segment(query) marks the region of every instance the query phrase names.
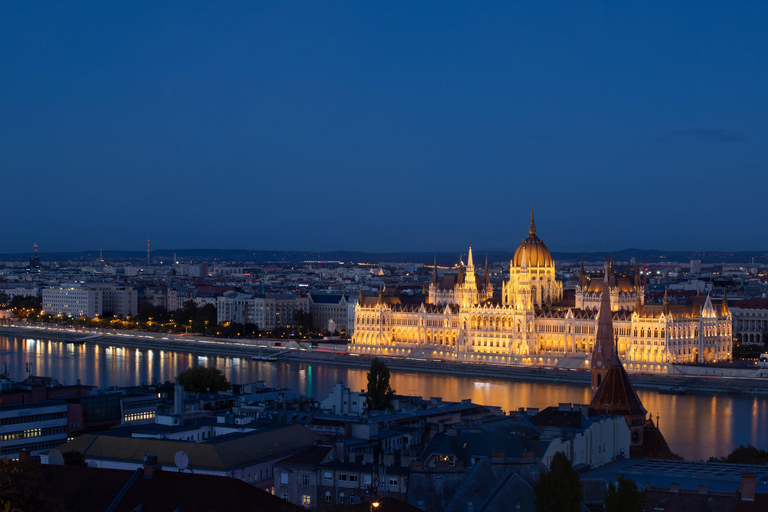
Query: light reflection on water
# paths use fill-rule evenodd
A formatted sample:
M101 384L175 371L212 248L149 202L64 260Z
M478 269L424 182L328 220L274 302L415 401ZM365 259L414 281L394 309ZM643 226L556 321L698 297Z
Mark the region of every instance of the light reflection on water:
M317 399L323 399L339 380L355 391L366 388L366 370L328 364L254 361L249 358L233 358L210 355L206 358L188 353L57 342L0 337L0 363L8 364L12 378L20 380L26 377L25 363L34 363L35 373L52 377L65 384L74 384L79 378L82 383L101 387L137 385L142 383L171 381L182 371L193 366L205 365L220 368L231 382L244 383L262 380L272 387L287 387ZM660 395L654 392L640 390L639 394L648 412L659 418L661 428L673 451L689 459L696 460L725 455L741 444L751 444L763 449L768 448L768 397L693 394L685 395ZM587 403L591 397L588 386L521 382L465 376L392 372L391 384L398 394L437 397L452 401L468 398L475 403L500 406L506 411L523 407L544 407L564 402Z

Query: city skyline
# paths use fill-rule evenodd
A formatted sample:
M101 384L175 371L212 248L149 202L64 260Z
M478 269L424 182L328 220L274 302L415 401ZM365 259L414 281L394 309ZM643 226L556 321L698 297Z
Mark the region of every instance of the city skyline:
M0 23L3 60L0 137L7 211L22 214L18 222L6 223L0 253L26 252L36 242L48 252L93 249L140 250L149 237L158 248L264 247L273 250L447 251L466 244L511 251L524 236L531 201L543 236L555 251L576 252L636 247L667 250L757 250L768 245L762 225L762 194L768 184L764 86L768 77L768 44L763 33L768 7L657 3L634 7L620 4L599 12L569 4L518 6L499 3L476 6L445 2L441 7L364 5L320 6L310 3L267 6L146 5L134 11L118 6L4 6Z

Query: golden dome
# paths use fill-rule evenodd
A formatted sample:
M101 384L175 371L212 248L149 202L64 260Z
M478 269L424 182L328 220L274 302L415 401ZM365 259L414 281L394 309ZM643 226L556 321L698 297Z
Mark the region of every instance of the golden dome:
M549 250L541 239L537 237L535 224L532 209L531 216L531 221L529 229L529 235L522 242L515 253L511 264L516 267L521 267L523 260L523 252L525 252L525 258L528 267L554 267L554 262Z

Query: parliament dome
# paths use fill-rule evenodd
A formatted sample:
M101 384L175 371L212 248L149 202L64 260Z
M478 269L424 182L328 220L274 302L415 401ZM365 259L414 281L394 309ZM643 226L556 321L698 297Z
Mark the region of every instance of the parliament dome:
M523 260L523 253L525 253L526 262L528 267L554 267L554 261L549 250L544 243L536 234L536 229L532 210L528 237L524 239L516 251L511 264L516 267L521 267Z

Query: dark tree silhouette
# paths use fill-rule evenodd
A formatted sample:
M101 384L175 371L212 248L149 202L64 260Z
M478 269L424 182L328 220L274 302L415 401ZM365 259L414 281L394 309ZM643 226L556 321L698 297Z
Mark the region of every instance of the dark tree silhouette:
M579 512L582 498L579 474L573 469L564 452L557 452L554 456L550 465L550 472L542 474L535 488L535 505L537 512Z
M368 382L367 389L367 397L366 401L368 409L377 410L385 410L391 408L391 402L394 392L390 386L390 373L388 368L382 360L375 358L371 364L370 370L367 375Z
M181 373L177 378L177 382L184 386L185 391L192 392L209 392L213 393L230 389L230 383L219 369L215 368L197 367L193 367Z
M635 481L627 478L622 474L618 479L618 486L612 482L609 484L605 500L606 508L606 512L642 512L646 496L645 492L640 491Z

